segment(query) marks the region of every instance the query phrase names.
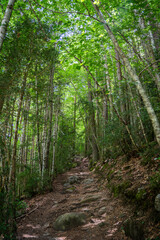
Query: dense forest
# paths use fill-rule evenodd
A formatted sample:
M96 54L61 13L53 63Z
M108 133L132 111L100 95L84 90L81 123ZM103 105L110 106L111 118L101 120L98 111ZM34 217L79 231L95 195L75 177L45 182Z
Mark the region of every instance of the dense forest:
M141 156L147 154L145 165L149 162L152 156L156 155L159 162L160 130L160 81L159 70L160 44L159 40L160 28L160 6L158 0L114 0L108 1L100 0L42 0L0 0L0 9L0 117L1 121L0 130L0 233L7 239L15 239L17 209L24 203L20 200L52 188L52 182L58 174L62 173L74 166L74 156L84 156L90 158L90 170L99 162L103 163L107 159L115 159L121 156L125 155L127 161L134 156ZM158 174L157 180L160 184L160 178Z

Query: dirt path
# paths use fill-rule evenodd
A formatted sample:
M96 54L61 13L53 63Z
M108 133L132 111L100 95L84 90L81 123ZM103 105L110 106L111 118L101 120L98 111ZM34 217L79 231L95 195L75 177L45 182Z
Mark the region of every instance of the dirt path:
M43 195L37 196L28 202L29 207L29 211L33 210L33 212L21 219L18 225L18 235L17 239L28 239L51 240L103 240L107 239L114 240L127 240L122 229L122 224L125 219L132 215L132 211L129 206L124 206L124 203L120 200L112 197L107 188L102 188L99 183L96 175L88 170L88 163L87 159L81 160L81 165L58 177L54 182L54 191ZM68 212L84 212L87 216L87 222L84 226L76 227L67 231L55 231L53 226L57 217ZM71 188L67 189L68 184L64 184L70 176L78 176L78 182L73 184Z

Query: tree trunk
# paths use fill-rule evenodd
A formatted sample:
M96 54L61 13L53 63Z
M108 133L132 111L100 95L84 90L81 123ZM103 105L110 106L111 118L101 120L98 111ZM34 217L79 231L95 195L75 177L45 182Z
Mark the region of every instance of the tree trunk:
M152 66L154 71L155 77L154 79L158 89L158 90L160 94L160 78L158 70L158 66L157 66L155 57L154 56L153 49L151 43L150 38L151 37L147 36L147 42L145 41L143 41L143 45L145 54L148 61L148 63L152 63ZM145 24L144 19L140 17L139 24L140 22L140 28L141 26L142 30L145 28Z
M148 142L145 131L141 117L138 109L136 101L135 102L134 98L130 84L128 82L128 85L132 99L132 101L136 111L137 117L139 120L141 129L145 140L146 144L148 144Z
M76 144L76 109L77 101L76 96L75 94L74 101L74 105L73 120L73 129L74 133L73 140L73 156L75 156Z
M51 140L52 132L52 126L53 110L53 81L55 69L55 63L53 63L50 73L50 94L49 99L50 105L49 120L48 136L46 148L45 159L45 170L49 173L50 164L49 163L49 153Z
M154 48L155 46L157 56L159 56L160 50L160 38L159 40L160 31L159 22L156 22L156 18L155 20L154 16L149 16L150 19L153 19L153 21L149 21L149 23L151 27L152 30L151 31L152 36L153 40ZM156 56L155 57L156 59Z
M18 135L19 121L20 117L21 109L22 104L25 91L26 84L27 78L27 70L24 74L24 77L22 86L22 90L19 103L19 107L18 109L16 122L15 131L14 141L13 148L12 163L11 178L10 180L11 188L13 196L12 203L13 217L11 225L12 225L11 227L14 235L15 235L16 227L15 229L16 223L16 211L15 207L16 195L16 165L17 147Z
M44 121L43 132L42 136L43 134L42 140L43 138L42 149L42 177L44 173L45 163L46 150L47 142L47 137L48 123L49 115L48 102L46 102L44 111L43 115L44 113Z
M52 175L54 173L54 169L55 159L56 148L56 144L58 132L58 124L59 118L58 120L59 116L59 111L57 110L55 114L55 122L53 130L53 151L52 166Z
M89 157L90 149L91 145L89 139L90 138L89 134L90 136L89 132L89 128L88 117L86 113L84 125L85 127L85 142L84 151L84 155L85 157Z
M1 23L0 30L0 51L1 51L3 43L7 29L11 16L13 9L14 3L15 5L16 0L9 0L5 13L4 17Z
M118 52L123 60L127 70L134 82L138 90L140 95L142 98L147 111L151 120L155 135L157 141L160 146L160 127L158 119L146 93L135 70L131 65L128 59L125 54L124 54L117 41L109 26L108 25L105 20L97 5L93 3L95 1L91 0L93 6L100 19L103 23L105 28L115 47Z
M22 102L23 102L23 98L25 90L27 78L27 72L25 72L24 77L22 88L21 96L20 97L19 106L17 116L15 130L14 142L13 147L12 162L11 180L11 181L13 185L15 184L16 164L16 158L17 148L18 134L19 122L21 110Z
M26 164L25 154L25 150L26 146L25 148L26 140L26 132L28 117L28 115L30 107L30 101L27 97L26 102L24 108L25 110L23 122L23 131L21 141L22 148L21 149L21 164L24 165ZM22 166L21 171L23 171L24 167L23 168Z
M122 114L125 112L125 107L122 100L123 96L122 77L121 67L120 58L118 51L115 49L116 63L117 71L118 87L119 93L118 91L119 97L119 102L120 106L119 107Z
M91 83L89 77L88 78L88 93L89 109L89 121L91 129L91 134L92 140L91 140L93 155L93 163L98 161L99 159L99 152L97 142L96 124L95 121L95 114L92 100Z
M110 112L110 117L112 121L113 117L113 104L112 93L111 84L110 77L109 73L108 68L107 58L105 54L104 59L105 57L105 62L104 66L106 70L105 75L106 81L107 89L109 92L109 98Z
M0 115L1 115L4 103L4 98L5 100L3 93L0 92Z
M38 153L38 157L40 169L41 174L42 176L42 155L41 151L40 136L40 123L39 108L39 100L38 89L38 85L37 76L36 78L36 109L37 125L37 139ZM37 71L37 65L35 71L36 73Z

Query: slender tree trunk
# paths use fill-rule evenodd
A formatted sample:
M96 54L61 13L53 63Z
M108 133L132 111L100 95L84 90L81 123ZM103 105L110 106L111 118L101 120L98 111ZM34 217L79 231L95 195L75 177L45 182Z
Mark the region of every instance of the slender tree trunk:
M132 99L133 103L134 106L136 111L137 117L139 120L142 132L146 143L148 143L148 142L145 131L142 120L140 115L136 101L135 102L134 97L132 91L132 90L129 83L128 84L128 85Z
M45 158L45 170L49 173L50 164L49 163L49 154L51 141L52 133L52 126L53 110L53 81L55 69L55 63L53 63L50 74L50 97L49 95L50 106L49 121L48 136L46 149Z
M139 77L144 70L148 71L148 72L150 76L155 82L156 84L157 79L156 81L156 77L152 70L148 68L153 65L151 64L150 63L147 67L146 65L146 61L148 63L147 57L148 58L146 51L146 48L144 47L144 43L142 39L140 39L141 41L141 45L143 46L146 58L143 57L145 56L141 56L139 52L141 51L139 49L138 51L135 45L134 47L134 43L137 44L138 44L139 41L136 41L136 39L132 45L130 43L125 37L122 33L120 33L123 38L130 47L132 47L133 51L138 58L139 58L142 63L143 61L143 63L145 67L141 72L139 75ZM133 42L133 39L132 40Z
M31 171L32 173L34 168L35 170L35 158L34 154L35 150L34 152L35 146L35 136L33 130L32 133L32 148L30 150L30 158L32 169L31 167Z
M12 224L13 234L15 234L16 228L15 230L16 222L16 210L14 204L15 206L16 196L16 162L17 150L18 132L19 124L21 109L22 104L25 91L26 84L27 78L27 71L25 71L24 76L22 87L22 89L19 103L19 107L18 109L16 122L15 131L14 142L13 147L12 164L11 177L10 182L13 195L12 205L13 213L13 217Z
M9 140L8 136L10 135L9 130L9 122L11 114L10 113L10 106L9 104L10 98L9 96L6 100L6 114L4 123L3 128L4 129L1 133L0 139L3 141L2 139L4 139L4 143L5 151L3 147L2 148L0 151L1 154L0 159L1 159L0 162L0 167L2 163L2 170L5 170L5 166L7 169L7 164L9 167L9 148L6 146L9 146ZM3 155L2 153L3 151Z
M27 117L26 135L26 143L24 157L24 164L27 165L28 161L29 149L30 135L30 130L29 132L30 126L28 119ZM31 101L29 98L29 108L30 110Z
M102 99L103 105L103 118L102 129L103 127L102 132L103 143L104 141L103 146L101 153L102 151L102 155L101 158L104 159L105 151L106 153L105 143L106 133L106 129L108 121L108 103L106 93L104 93L103 100Z
M118 111L114 106L113 108L114 110L121 123L124 124L125 128L126 128L126 132L127 131L131 141L134 147L138 150L137 144L135 142L132 136L132 134L128 126L126 121L122 118Z
M155 57L154 56L153 49L151 43L150 38L151 37L147 36L147 42L146 42L142 40L143 42L144 51L149 63L152 63L152 65L154 72L155 78L155 82L157 86L159 92L160 94L160 78L158 70L158 66L157 66ZM141 26L142 30L145 28L145 24L144 19L140 17L139 24L140 22L140 28Z
M9 157L8 155L9 162L9 166L10 164L12 152L11 151L11 147L13 136L13 130L14 116L15 106L16 100L16 96L15 98L12 106L12 110L11 115L12 116L10 124L10 130L9 145L9 152L8 150Z
M159 56L160 50L160 41L159 37L160 33L160 27L159 22L156 22L156 18L155 20L154 16L149 16L150 19L154 19L153 21L149 21L150 26L152 30L151 29L151 33L153 38L153 43L156 50L157 55ZM155 57L156 59L156 56Z
M108 121L108 103L106 95L106 93L104 97L103 95L103 113L104 125L103 123L105 129L106 126Z
M27 136L26 131L27 127L28 117L30 106L30 99L28 98L27 97L24 108L25 109L23 123L23 131L21 141L22 148L21 149L21 164L24 165L26 164L25 152L26 146L25 147L26 141L26 134ZM21 171L23 171L24 167L23 168L22 166Z
M109 92L109 98L110 112L110 117L112 121L113 117L113 104L112 93L111 82L109 73L108 68L107 58L105 54L104 59L105 57L105 62L104 66L106 70L105 75L107 87L107 89Z
M12 163L11 179L11 181L14 185L15 184L16 164L16 157L17 149L18 133L19 121L20 117L22 102L23 102L23 98L25 90L27 78L27 72L25 72L23 81L22 90L19 103L19 108L18 110L16 123L15 130L14 143L13 148Z
M1 115L4 103L4 98L5 100L3 93L0 92L0 115Z
M147 111L151 120L155 135L157 141L160 146L160 127L159 122L154 110L148 97L145 91L135 70L131 65L128 59L120 47L115 37L110 28L106 22L103 16L103 15L96 4L95 5L93 0L91 0L93 6L100 19L103 23L105 28L115 47L118 52L123 60L127 70L135 84L138 90L140 95L142 98Z
M52 175L54 172L55 158L56 148L56 144L58 133L58 128L59 114L59 110L57 110L55 114L55 121L53 131L53 151L52 166Z
M77 103L76 95L75 94L74 101L74 105L73 120L73 127L74 131L73 142L73 156L75 156L76 144L76 109L77 105L76 107Z
M119 94L118 92L119 96L119 102L120 106L119 107L122 114L125 112L125 107L122 100L124 96L123 96L122 81L122 73L121 68L120 57L118 52L115 48L116 61L117 73L118 84Z
M125 118L125 121L119 112L116 108L113 103L112 97L109 97L108 95L108 99L110 103L111 109L113 109L121 123L124 124L124 125L129 136L132 143L135 147L137 149L138 149L136 144L133 138L130 130L128 126L128 123ZM108 78L110 80L109 72L108 74L107 72ZM109 87L110 89L110 84L107 84L107 88Z
M7 29L11 16L13 9L14 3L15 5L16 0L9 0L8 3L5 13L5 14L1 23L0 30L0 51L1 51L3 43Z
M91 129L91 133L92 139L91 143L92 143L93 159L93 163L98 161L99 159L99 151L97 143L97 135L96 130L95 115L92 99L91 84L91 82L88 76L88 93L89 109L89 121Z
M39 107L39 100L38 89L38 85L37 76L36 79L36 108L37 124L37 141L38 151L38 155L40 170L42 176L42 155L41 150L40 135L40 122ZM37 66L36 69L35 71L37 71Z
M49 113L48 104L48 100L45 105L44 114L43 112L44 116L44 122L43 131L43 135L42 139L43 137L42 150L42 176L44 172L45 160L46 149L47 143L47 135L48 123Z
M88 157L89 149L90 144L89 143L89 129L88 118L89 117L85 116L85 124L84 122L85 130L85 143L84 156L87 157Z

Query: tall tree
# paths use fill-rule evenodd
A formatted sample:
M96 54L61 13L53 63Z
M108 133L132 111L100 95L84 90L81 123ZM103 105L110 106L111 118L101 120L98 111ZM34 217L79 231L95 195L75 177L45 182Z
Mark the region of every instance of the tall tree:
M8 3L5 13L4 17L1 23L0 30L0 49L1 51L2 47L5 36L7 29L12 13L14 5L16 1L17 0L9 0Z
M134 82L143 100L143 101L148 113L151 120L154 131L158 143L160 146L160 127L159 122L154 110L150 101L146 93L145 89L144 89L140 80L135 70L131 65L127 57L122 50L119 45L114 35L111 30L98 6L95 4L93 0L91 0L93 6L97 14L104 25L104 27L111 39L116 49L120 55L123 60L127 70Z
M97 140L97 132L95 118L95 113L93 103L92 91L91 86L91 81L88 76L88 94L89 110L89 123L91 138L91 143L93 155L93 164L99 160L99 152Z

